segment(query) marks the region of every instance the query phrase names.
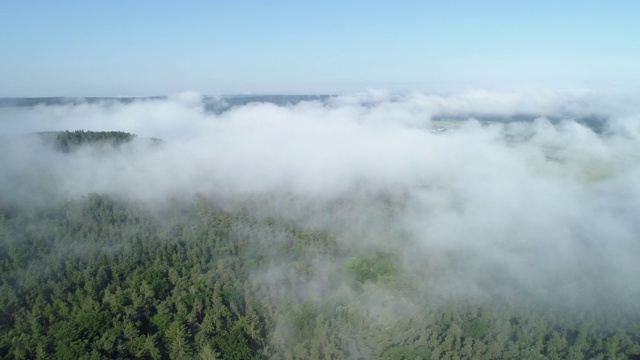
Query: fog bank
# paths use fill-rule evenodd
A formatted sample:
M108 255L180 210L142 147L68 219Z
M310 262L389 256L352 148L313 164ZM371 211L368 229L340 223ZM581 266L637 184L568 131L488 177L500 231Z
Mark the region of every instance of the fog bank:
M336 229L337 239L347 246L366 246L397 252L406 278L442 294L490 299L524 293L542 301L595 306L630 306L640 294L640 240L640 165L640 110L629 95L602 94L584 90L563 93L470 91L451 95L414 94L398 95L373 90L361 93L286 104L254 102L224 107L225 98L207 99L196 92L130 102L105 101L0 108L0 191L2 204L38 206L95 192L157 203L203 194L232 204L237 199L254 199L257 213L281 216L315 226ZM125 131L137 134L139 138L115 150L89 145L67 154L55 151L31 132L80 129ZM151 146L146 137L157 137L166 141L162 146ZM211 111L208 101L221 104L225 111Z

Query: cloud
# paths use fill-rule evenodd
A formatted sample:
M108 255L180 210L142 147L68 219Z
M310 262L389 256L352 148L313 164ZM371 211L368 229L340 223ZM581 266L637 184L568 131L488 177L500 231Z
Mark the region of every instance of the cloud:
M0 108L0 131L5 135L0 145L0 184L4 202L44 204L54 199L79 196L92 192L109 193L136 199L159 201L202 194L223 198L277 195L295 202L263 202L261 210L319 226L340 228L339 241L353 246L368 245L400 252L406 277L439 293L487 298L524 292L541 301L571 304L627 304L640 295L636 277L640 270L639 224L640 206L639 108L612 96L584 90L568 92L490 92L478 90L448 95L419 94L394 95L385 91L371 90L360 93L283 105L250 101L219 113L206 111L206 98L196 93L127 102L108 100L71 104ZM32 132L71 129L128 131L140 135L139 140L111 152L88 146L68 155L51 151L35 138L15 135ZM449 121L444 125L436 119L501 116L501 122ZM603 121L601 133L575 120L595 114ZM167 141L162 147L149 146L143 137L158 137ZM505 121L504 117L533 114L534 121ZM389 225L388 203L380 200L388 196L397 207ZM344 208L331 207L335 199L345 199ZM416 280L428 268L433 276ZM389 238L404 233L409 240ZM433 131L446 124L446 131Z

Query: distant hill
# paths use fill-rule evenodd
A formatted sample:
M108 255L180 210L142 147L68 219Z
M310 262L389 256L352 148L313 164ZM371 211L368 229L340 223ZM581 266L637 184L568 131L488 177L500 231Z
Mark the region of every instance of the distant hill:
M50 106L59 105L77 105L86 103L90 104L102 102L114 102L128 104L136 101L155 100L161 100L167 98L163 96L154 96L150 97L40 97L18 98L0 98L0 107L28 107L40 105Z
M523 113L512 115L486 114L469 113L465 114L448 114L433 116L432 121L449 121L453 120L460 121L464 121L473 118L482 122L496 122L500 123L521 122L531 122L538 118L543 117L550 121L551 123L556 124L560 123L564 119L572 119L578 123L587 127L597 133L603 133L605 130L605 125L609 119L607 116L594 114L578 116L572 116L568 114L564 116L540 114L527 114Z
M557 123L564 119L572 119L598 133L602 133L605 129L605 125L609 118L602 114L573 114L569 113L559 114L533 113L519 113L511 115L506 115L486 113L461 112L459 113L442 113L433 115L432 120L458 120L462 121L472 118L485 122L497 122L506 123L519 121L529 122L543 116L553 123ZM262 94L258 95L237 95L203 96L202 101L205 112L221 114L231 109L253 103L269 103L279 106L295 105L304 101L317 101L324 102L335 95L277 95ZM168 96L151 96L147 97L45 97L23 98L0 98L0 108L15 107L52 106L91 104L129 104L137 102L169 100Z
M261 102L272 103L276 105L283 106L291 104L294 105L303 101L326 100L331 95L223 95L221 96L204 96L202 99L204 105L205 111L217 113L221 113L228 110L233 107L245 105L254 102ZM169 98L166 96L152 96L150 97L45 97L23 98L0 98L0 107L29 107L41 105L45 106L68 105L93 104L100 103L113 103L128 104L136 102L164 100Z
M219 97L205 97L203 101L205 105L205 110L209 112L222 113L234 107L241 106L251 103L261 102L274 104L279 106L294 105L304 101L324 101L332 95L226 95Z

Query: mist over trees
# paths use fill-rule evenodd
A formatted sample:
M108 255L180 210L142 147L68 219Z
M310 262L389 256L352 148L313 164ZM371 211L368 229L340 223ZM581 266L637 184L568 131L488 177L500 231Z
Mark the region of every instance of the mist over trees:
M286 220L252 216L239 206L237 212L218 209L214 201L200 197L186 203L177 202L159 214L139 205L105 195L89 194L82 199L59 204L55 209L0 215L3 241L0 248L2 337L0 347L3 356L19 358L71 357L114 358L188 358L192 357L235 359L260 358L558 358L620 358L640 352L638 319L610 309L599 311L578 311L574 314L539 308L522 297L518 301L463 299L448 301L422 293L415 282L401 275L397 249L385 252L350 247L339 243L329 231L300 227Z
M637 217L640 213L638 118L634 106L589 94L511 94L476 92L448 96L416 94L397 96L376 91L339 97L226 103L224 98L214 112L198 93L126 102L98 101L0 108L0 226L0 356L8 358L69 358L246 359L251 358L518 359L626 359L640 356L640 286L637 281L640 265ZM541 113L536 119L507 118L521 113ZM578 119L596 113L597 128ZM459 120L451 114L475 114L481 119ZM490 114L504 117L491 122Z

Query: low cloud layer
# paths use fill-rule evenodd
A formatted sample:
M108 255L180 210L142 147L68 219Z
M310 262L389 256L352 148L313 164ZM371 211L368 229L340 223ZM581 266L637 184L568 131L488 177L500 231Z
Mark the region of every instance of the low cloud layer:
M94 192L115 194L135 199L161 201L201 194L220 197L278 195L322 201L359 198L362 204L341 212L318 207L304 221L314 218L317 226L340 225L344 231L339 240L394 249L400 254L408 278L431 270L430 287L447 294L473 295L478 297L507 296L515 288L547 301L556 300L576 304L626 304L640 295L637 277L640 273L640 180L640 109L628 97L581 90L562 93L500 93L477 91L448 95L411 94L399 96L380 90L291 104L249 103L220 112L207 111L202 95L193 93L129 102L107 100L89 103L0 108L0 169L0 193L4 203L41 205L57 200ZM30 132L77 129L126 131L139 135L139 139L114 151L88 146L68 154L53 151ZM399 247L380 225L378 207L368 206L380 199L381 194L392 198L397 207L390 233L406 233L410 240ZM290 218L301 218L301 214L281 204L268 208ZM145 137L157 137L166 141L162 146L151 146ZM588 118L600 120L596 127L579 119ZM531 116L535 120L517 121L519 115ZM501 121L484 121L494 116Z

